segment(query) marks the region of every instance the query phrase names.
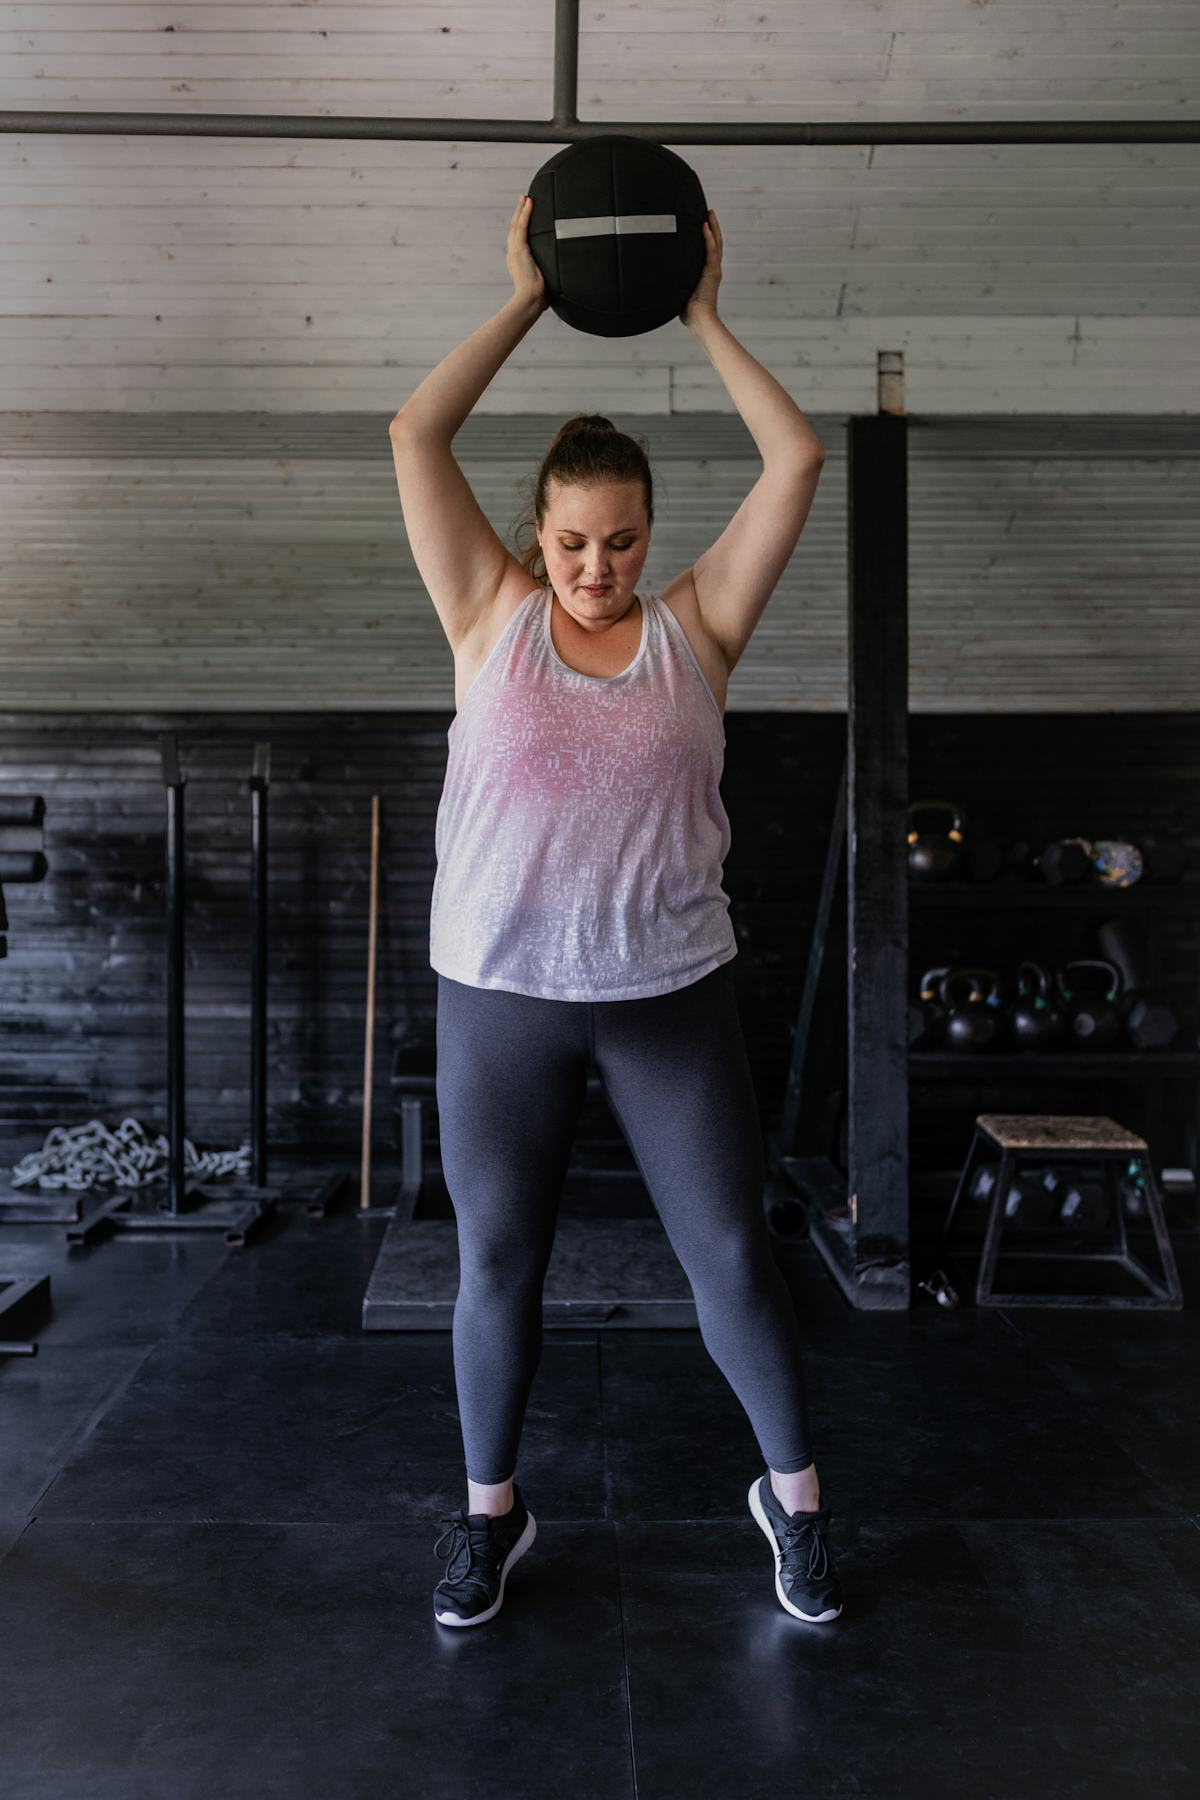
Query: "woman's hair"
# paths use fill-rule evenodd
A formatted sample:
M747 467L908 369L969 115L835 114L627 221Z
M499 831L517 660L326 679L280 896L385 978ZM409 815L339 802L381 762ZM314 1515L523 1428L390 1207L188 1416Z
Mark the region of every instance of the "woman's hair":
M567 420L558 430L535 478L531 507L518 524L515 535L520 562L527 575L541 586L548 580L544 557L535 532L544 526L550 481L586 487L635 480L642 481L647 522L653 525L653 480L646 450L641 441L619 431L608 418L593 414L578 414ZM520 538L528 530L532 540L523 549Z

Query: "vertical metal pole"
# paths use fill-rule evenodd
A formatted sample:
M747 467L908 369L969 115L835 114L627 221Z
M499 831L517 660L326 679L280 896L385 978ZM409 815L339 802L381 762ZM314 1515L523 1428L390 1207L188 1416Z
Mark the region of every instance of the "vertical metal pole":
M161 739L163 781L166 789L166 941L168 1134L169 1138L169 1198L159 1209L177 1214L184 1210L186 1195L184 1144L185 1140L185 963L184 798L185 778L179 766L176 737L170 733Z
M579 40L579 0L556 0L553 63L553 122L558 128L577 125L577 79Z
M251 855L252 941L251 968L251 1115L252 1179L255 1186L266 1187L268 1176L267 1125L267 924L269 743L255 745L254 772L251 779L252 838Z
M372 796L368 952L368 975L364 1056L362 1135L360 1187L360 1208L370 1208L371 1184L371 1156L377 939L378 890L380 835L380 795Z
M834 899L845 845L846 825L846 766L844 761L838 784L838 795L827 849L818 904L777 1131L778 1145L784 1155L796 1155L800 1147L802 1109L806 1106L810 1116L814 1109L806 1086L813 1021L833 915ZM827 1075L830 1058L827 1044L823 1061Z
M848 839L848 1076L849 1192L856 1304L871 1308L906 1308L910 1305L907 987L908 912L906 832L908 793L907 421L884 413L848 421L849 586Z

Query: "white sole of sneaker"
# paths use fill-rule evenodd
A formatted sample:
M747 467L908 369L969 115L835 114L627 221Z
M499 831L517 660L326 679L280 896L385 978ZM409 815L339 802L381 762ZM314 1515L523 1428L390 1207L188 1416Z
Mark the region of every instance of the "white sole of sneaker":
M528 1512L526 1526L506 1558L502 1568L497 1598L489 1608L469 1618L461 1617L452 1613L435 1612L435 1621L453 1627L472 1626L487 1621L497 1614L503 1603L507 1575L515 1564L533 1544L537 1530L534 1516Z
M753 1481L748 1492L748 1502L751 1513L759 1525L770 1544L775 1571L775 1590L780 1603L791 1615L810 1622L825 1622L838 1617L842 1609L840 1605L835 1608L829 1608L816 1615L807 1614L789 1600L782 1588L780 1577L780 1554L774 1531L762 1505L759 1493L760 1478Z

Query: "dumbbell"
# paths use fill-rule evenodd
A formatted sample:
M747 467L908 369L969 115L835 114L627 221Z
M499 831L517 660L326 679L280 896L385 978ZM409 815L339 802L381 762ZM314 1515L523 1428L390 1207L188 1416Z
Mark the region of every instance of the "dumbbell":
M1092 866L1090 850L1081 839L1064 839L1049 844L1035 861L1044 880L1053 885L1070 885L1083 883L1091 880Z
M1006 855L1001 845L994 840L975 837L965 845L965 873L967 880L973 883L989 883L997 879L1006 866Z
M1126 916L1115 916L1097 926L1096 934L1102 953L1120 972L1124 986L1118 1004L1130 1042L1139 1050L1167 1049L1174 1043L1180 1028L1179 1016L1163 996L1149 985L1150 963L1144 926L1139 920Z
M1032 844L1025 840L1020 840L1010 844L1005 855L1002 871L1002 881L1004 886L1025 886L1038 877L1037 859Z
M1044 1188L1037 1170L1026 1168L1017 1171L1010 1183L1002 1206L1005 1225L1028 1230L1044 1229L1051 1224L1056 1208L1055 1194ZM1000 1163L985 1163L976 1171L969 1185L967 1197L976 1208L985 1208L991 1203L999 1175Z
M1104 1225L1109 1214L1103 1183L1095 1176L1061 1165L1052 1165L1046 1168L1042 1176L1042 1187L1053 1202L1053 1224L1064 1229L1092 1231Z
M1000 1165L997 1161L983 1164L976 1169L968 1186L966 1198L972 1205L983 1207L990 1203L998 1177Z
M1145 1174L1140 1159L1132 1159L1126 1166L1118 1181L1118 1189L1125 1218L1131 1223L1143 1223L1149 1220L1149 1207Z
M1144 878L1157 883L1173 883L1180 880L1188 865L1188 856L1186 848L1176 841L1150 837L1143 839L1141 846L1144 869Z
M1175 1041L1180 1029L1178 1016L1169 1004L1146 993L1137 991L1123 997L1121 1002L1127 1033L1134 1047L1141 1050L1153 1050L1169 1048Z

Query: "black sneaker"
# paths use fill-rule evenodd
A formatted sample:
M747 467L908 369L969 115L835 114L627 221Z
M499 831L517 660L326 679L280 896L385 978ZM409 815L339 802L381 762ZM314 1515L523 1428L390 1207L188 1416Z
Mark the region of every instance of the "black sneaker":
M842 1610L841 1590L831 1565L826 1540L826 1527L833 1514L829 1505L814 1511L795 1511L789 1515L774 1494L767 1471L751 1484L748 1496L750 1510L771 1545L776 1566L775 1589L779 1601L790 1614L814 1623L835 1619Z
M465 1513L461 1507L439 1522L447 1527L435 1545L435 1553L448 1561L445 1575L434 1587L434 1615L437 1622L452 1626L468 1626L486 1621L498 1612L503 1602L506 1577L513 1564L530 1548L536 1536L536 1522L524 1505L517 1482L513 1483L513 1505L507 1514ZM448 1536L451 1542L444 1552L440 1546Z

